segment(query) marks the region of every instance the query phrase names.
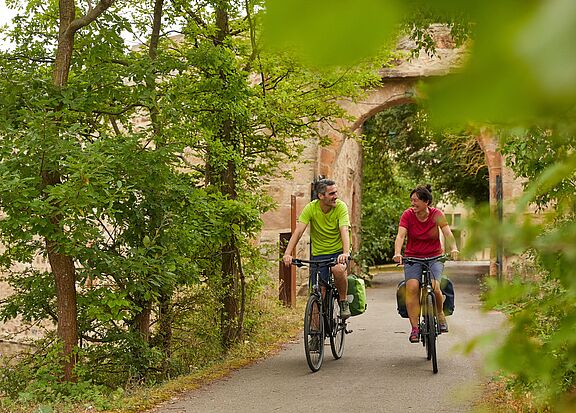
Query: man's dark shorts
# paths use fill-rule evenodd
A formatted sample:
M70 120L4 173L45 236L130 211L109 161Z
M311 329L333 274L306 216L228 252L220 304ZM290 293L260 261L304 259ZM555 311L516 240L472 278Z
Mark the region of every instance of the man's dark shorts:
M335 259L343 253L338 251L337 253L312 256L311 261L319 260L324 260L333 258ZM330 277L330 267L326 266L323 266L319 268L321 280L325 281L327 283ZM310 280L312 284L315 284L315 278L316 266L310 265Z

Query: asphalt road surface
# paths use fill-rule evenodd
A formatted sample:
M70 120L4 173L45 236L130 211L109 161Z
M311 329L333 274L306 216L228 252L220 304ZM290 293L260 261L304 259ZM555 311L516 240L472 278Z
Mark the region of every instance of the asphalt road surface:
M324 362L320 371L312 374L306 363L302 339L287 344L277 355L237 371L230 376L172 400L154 409L154 413L229 412L392 412L425 412L460 413L473 411L473 402L480 397L484 378L482 354L477 351L469 355L464 355L454 347L464 344L480 333L500 328L505 317L496 312L482 313L479 298L479 273L485 273L488 267L470 263L448 262L445 273L455 284L455 313L448 318L450 332L439 337L437 343L439 373L433 375L431 362L427 360L423 345L408 342L409 322L397 315L395 294L397 284L404 277L400 271L379 274L374 277L371 288L367 289L368 301L367 313L351 318L349 323L353 333L346 336L344 356L339 360L333 360L327 339Z

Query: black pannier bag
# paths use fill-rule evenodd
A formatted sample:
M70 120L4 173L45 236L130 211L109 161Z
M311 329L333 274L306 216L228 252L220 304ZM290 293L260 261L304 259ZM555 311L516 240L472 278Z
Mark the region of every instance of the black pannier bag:
M444 296L443 311L446 316L449 316L453 314L455 306L455 300L454 285L450 279L443 277L440 282L441 290ZM406 289L405 280L402 280L398 285L396 294L397 302L397 308L399 315L403 318L408 318L408 314L406 306Z
M406 305L406 282L407 281L403 280L398 284L396 296L397 300L397 308L399 315L403 318L408 318L408 315Z

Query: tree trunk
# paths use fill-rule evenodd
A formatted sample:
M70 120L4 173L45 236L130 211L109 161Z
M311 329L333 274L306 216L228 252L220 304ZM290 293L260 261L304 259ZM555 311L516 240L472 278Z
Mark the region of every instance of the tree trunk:
M156 60L161 28L162 13L164 0L155 0L155 4L152 31L148 53L149 56L152 61ZM150 338L150 324L152 307L153 303L151 299L141 303L142 309L140 313L136 315L133 327L139 332L143 340L148 342ZM149 109L150 118L157 144L161 135L161 128L158 119L158 111L155 100ZM152 92L156 87L156 79L154 75L151 75L146 78L146 85ZM171 329L171 325L166 327L166 323L160 319L158 325ZM172 337L171 331L169 332L161 332L160 335ZM159 317L163 316L162 310Z
M222 276L223 298L223 308L221 317L222 321L222 335L223 343L226 349L242 335L242 325L239 324L238 297L238 274L236 262L236 257L240 258L237 252L236 239L232 236L228 243L222 248ZM233 161L229 161L227 167L222 176L222 193L231 199L236 199L237 195L236 190L236 168ZM230 132L229 121L225 121L224 136L230 137Z
M71 257L56 252L56 243L52 241L47 241L48 258L55 278L57 297L57 307L58 321L57 332L58 336L64 345L64 379L67 381L74 381L75 377L73 373L73 369L76 361L74 350L77 344L78 333L77 322L77 309L75 280L75 268Z
M159 298L158 311L158 338L164 353L163 372L167 373L172 351L171 352L173 334L172 327L173 322L172 299L172 290L170 287L169 291L164 291ZM149 51L149 56L152 61L156 61L162 24L162 20L164 0L155 0L153 23ZM158 117L158 109L155 97L149 111L157 147L165 144L162 125ZM154 91L157 84L156 79L156 75L152 75L146 79L149 90Z
M47 237L46 243L48 258L55 281L56 288L58 321L57 332L59 338L63 344L63 359L64 381L76 381L73 372L76 362L74 351L78 341L76 280L73 258L58 251L58 242ZM53 84L58 87L62 87L67 83L74 41L74 35L67 29L75 17L75 2L60 0L60 22L58 46L53 73ZM60 172L56 171L43 171L43 183L44 187L61 184ZM56 216L47 217L58 232L61 218ZM57 113L59 108L55 108Z
M78 341L76 278L73 258L62 253L56 236L47 236L45 240L48 258L55 281L57 300L58 322L57 333L64 346L63 351L63 360L64 380L69 381L75 381L73 371L76 361L74 350ZM75 0L59 0L59 36L52 76L53 85L58 88L64 87L68 81L74 43L74 36L76 31L97 18L105 9L109 7L113 0L102 0L84 16L80 19L76 19L76 7ZM42 172L42 182L44 188L61 184L61 171L51 169L53 165L47 165ZM60 226L61 218L58 214L46 217L57 231L61 231ZM55 107L56 120L56 133L58 133L58 112L61 108Z
M246 281L242 266L240 253L237 247L236 250L236 255L240 285L240 307L238 313L238 318L236 336L238 339L242 339L243 333L243 328L245 312L246 304Z
M141 305L142 309L134 318L132 322L132 329L140 334L141 338L145 341L148 342L150 338L151 306L151 301L149 300L138 304Z
M228 348L238 337L239 326L237 324L238 315L237 296L237 292L238 288L235 270L235 243L232 239L222 250L222 277L223 299L223 306L221 314L221 324L222 342L224 347Z
M157 59L157 53L160 36L164 0L155 0L153 23L149 49L149 56L152 62ZM158 109L156 103L156 99L154 99L150 108L149 107L151 123L153 128L154 134L157 138L160 138L162 134L162 129L158 119ZM150 91L154 91L156 87L156 75L151 75L146 78L146 83Z
M171 349L172 341L172 325L173 321L172 300L171 294L164 294L160 297L159 308L159 316L158 337L161 347L164 351L163 372L165 375L168 371L170 358L172 353Z
M242 325L239 324L238 309L238 275L236 269L237 244L233 235L228 242L222 249L222 286L223 290L221 320L221 329L223 346L227 348L242 335ZM230 199L237 199L236 179L236 166L233 160L229 160L225 169L219 177L220 189L223 195ZM221 2L216 5L216 21L217 31L213 40L215 47L222 47L225 38L230 35L228 11L224 7L225 2ZM227 147L236 148L237 144L234 141L232 120L228 119L223 122L221 133L221 139ZM221 72L220 76L226 85L226 72Z

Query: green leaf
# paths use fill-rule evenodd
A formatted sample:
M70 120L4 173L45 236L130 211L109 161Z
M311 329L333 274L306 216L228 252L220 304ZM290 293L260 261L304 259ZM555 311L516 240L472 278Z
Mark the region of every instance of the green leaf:
M400 19L400 9L396 1L356 0L352 2L345 0L319 0L315 1L297 0L290 1L280 0L268 0L266 4L267 9L264 21L264 34L274 47L295 46L309 62L319 65L343 65L348 66L361 60L373 56L390 41Z

